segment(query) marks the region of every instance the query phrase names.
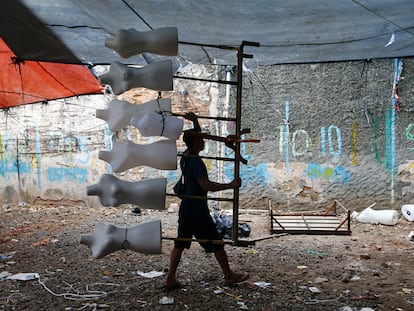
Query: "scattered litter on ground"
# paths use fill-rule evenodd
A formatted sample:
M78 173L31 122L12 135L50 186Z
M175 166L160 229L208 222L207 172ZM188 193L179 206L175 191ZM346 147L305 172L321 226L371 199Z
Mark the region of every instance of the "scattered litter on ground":
M137 271L137 274L143 277L148 278L152 278L159 277L165 275L165 273L163 272L161 272L153 270L154 271L147 272Z
M262 281L260 282L254 282L254 285L256 285L262 288L268 288L266 287L271 286L271 283L266 282Z
M251 255L255 255L259 253L257 250L253 249L247 249L246 252L247 253Z
M233 218L223 212L219 212L215 207L212 217L218 231L222 237L226 239L231 239L232 237L233 223ZM251 231L251 227L246 223L240 223L239 221L238 228L238 236L241 237L247 237L250 235Z
M160 297L159 303L163 305L169 305L174 304L174 297L170 297L164 296L161 298Z
M344 297L341 295L335 298L318 299L314 298L310 299L304 301L305 304L319 304L323 303L339 301L339 300Z
M8 277L12 275L12 274L6 271L4 271L0 273L0 283L6 280L7 278Z
M321 293L321 290L319 288L315 287L309 287L309 290L313 293Z
M46 245L50 243L50 242L49 238L45 238L41 240L32 244L33 247L45 246Z
M409 288L402 288L402 289L401 293L404 294L409 294L413 293L413 289Z
M240 307L240 309L244 310L248 310L248 309L247 305L243 302L239 302L241 301L237 302L237 303Z
M350 300L374 300L378 298L379 296L375 294L370 294L366 295L354 296L349 297Z
M406 299L406 302L409 304L414 305L414 299Z
M15 251L13 252L6 253L4 254L0 254L0 261L6 261L12 258L14 257L12 256L14 256L16 252Z
M327 282L328 280L327 278L321 277L317 277L314 281L314 283L318 284L320 283Z
M221 271L217 267L214 256L205 254L203 249L196 242L184 254L178 272L179 280L188 285L187 291L181 290L168 294L162 290L163 278L147 278L140 276L136 272L167 271L169 263L169 252L173 246L172 241L162 241L164 251L162 255L150 255L128 252L115 252L103 259L94 260L88 251L79 247L79 236L90 231L98 221L115 223L120 226L129 227L148 220L162 219L163 234L170 236L176 233L178 212L143 210L140 216L132 216L130 206L116 208L73 206L65 207L42 206L32 211L27 208L18 208L1 214L3 221L0 230L0 253L4 256L0 263L0 274L2 297L0 303L8 310L37 310L41 305L44 310L92 310L95 303L104 310L120 310L139 309L145 305L145 309L216 310L226 309L238 310L242 302L251 310L322 310L361 311L361 307L370 307L377 310L411 310L414 306L414 290L412 262L406 258L414 256L414 241L407 239L408 232L414 231L413 223L401 218L395 227L367 224L356 222L352 223L352 236L327 236L289 235L277 240L261 240L251 247L238 247L226 245L232 267L249 271L252 280L243 286L224 287ZM268 233L266 226L268 219L262 215L249 215L249 223L252 227L252 238L264 236ZM40 278L24 282L4 278L19 272L39 272ZM159 305L159 299L164 296L174 296L174 303L170 305ZM38 247L32 247L32 243L37 243L47 236L51 243ZM93 282L116 282L118 285L89 285ZM312 293L308 286L319 287L323 293ZM379 298L366 299L369 293L380 294ZM360 259L360 254L371 256L369 260ZM59 240L57 248L53 243L55 238ZM350 300L354 296L361 300ZM348 309L339 309L347 305ZM105 269L109 274L103 275ZM326 278L328 283L321 282Z
M29 280L37 279L40 277L38 273L16 273L18 274L11 275L7 277L7 279L14 280L28 281Z
M408 235L408 239L413 242L414 242L414 231L411 231Z

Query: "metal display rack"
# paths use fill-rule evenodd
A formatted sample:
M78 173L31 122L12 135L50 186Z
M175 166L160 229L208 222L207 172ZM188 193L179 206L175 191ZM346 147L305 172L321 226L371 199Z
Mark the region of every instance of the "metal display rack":
M234 179L240 178L240 162L244 160L240 154L241 149L240 146L242 142L250 142L241 140L241 134L250 132L250 129L241 129L241 118L242 98L243 76L243 58L253 58L253 55L244 53L244 47L247 46L259 47L261 45L257 42L243 41L238 47L221 45L209 45L185 42L178 42L181 44L194 45L204 47L216 48L220 49L233 50L237 52L237 81L233 81L213 80L192 78L188 77L176 76L176 78L182 79L186 79L224 84L229 84L237 87L236 106L236 116L232 118L218 117L201 117L204 118L226 121L231 121L235 122L235 137L234 144L235 148L234 152L235 154L234 159L224 158L214 158L217 160L229 161L229 160L234 162ZM214 198L208 197L209 200L226 201L233 201L233 218L232 237L231 244L238 246L242 246L254 244L254 241L245 241L239 240L238 227L239 221L238 217L239 213L239 188L235 188L233 194L233 198L229 199L221 198Z

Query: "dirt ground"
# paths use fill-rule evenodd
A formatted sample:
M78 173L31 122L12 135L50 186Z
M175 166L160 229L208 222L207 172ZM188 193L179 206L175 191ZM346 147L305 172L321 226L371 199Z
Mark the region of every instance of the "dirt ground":
M250 281L231 287L224 287L221 273L213 255L206 255L196 243L184 253L177 275L185 287L174 291L165 291L162 287L166 275L151 278L143 276L139 272L167 272L172 241L164 239L162 243L162 255L146 255L126 250L114 252L101 259L94 259L89 248L79 243L80 235L93 233L95 223L102 222L129 227L148 220L162 220L163 237L174 237L177 217L177 212L143 210L141 214L133 213L132 208L83 207L77 206L4 206L0 210L0 300L1 310L344 310L414 310L414 242L409 241L408 234L414 229L414 225L400 216L398 223L394 226L364 224L351 221L352 235L283 235L260 240L264 237L269 237L268 212L241 211L239 219L251 226L250 240L258 240L248 247L225 246L233 269L250 272ZM6 279L7 272L12 275L19 273L37 273L39 278L28 280Z

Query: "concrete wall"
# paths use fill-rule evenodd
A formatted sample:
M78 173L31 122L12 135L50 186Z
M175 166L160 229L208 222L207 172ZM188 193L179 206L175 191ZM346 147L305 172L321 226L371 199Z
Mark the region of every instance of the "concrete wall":
M253 135L263 141L258 145L249 144L245 151L252 157L251 166L244 168L250 179L246 178L254 187L255 200L271 198L275 207L294 209L302 205L319 207L336 198L350 209L360 210L376 202L376 208L400 208L401 204L413 201L414 144L413 59L405 59L397 93L400 97L400 112L395 110L392 103L393 84L395 72L394 60L380 60L286 66L279 66L259 68L254 72L246 75L245 86L252 86L244 90L243 111L243 125L251 128Z
M405 202L411 202L414 190L413 177L414 123L412 119L414 83L412 59L404 59L401 79L398 86L398 93L401 98L399 113L394 109L391 102L394 74L394 60L380 60L286 66L259 67L244 73L242 125L251 129L249 137L260 139L260 144L242 144L242 155L249 160L248 165L241 165L242 187L240 193L241 208L266 208L269 198L275 208L286 210L323 208L336 198L350 209L360 210L375 202L378 208L398 208ZM95 118L95 109L104 109L111 98L107 96L89 96L40 104L23 106L1 111L0 134L0 203L5 204L27 203L76 204L99 204L98 198L86 196L86 186L97 183L103 173L111 173L111 166L97 158L99 150L110 150L112 141L130 139L137 143L149 143L153 138L142 138L134 128L127 128L117 133L111 133L103 120ZM176 79L173 92L163 93L163 97L172 97L174 112L193 111L200 115L224 115L228 109L230 117L234 114L236 89L223 86ZM121 179L132 181L144 178L167 177L169 193L180 171L162 171L140 166L117 175ZM188 66L182 74L213 79L235 79L235 72L229 72L226 67L208 67ZM207 159L206 163L213 179L225 181L233 178L233 163ZM232 122L217 122L203 119L202 124L205 130L223 136L234 133ZM136 103L142 103L156 97L157 93L140 91L124 94L123 98ZM205 154L211 156L234 156L231 151L222 147L222 143L208 142ZM182 142L178 142L179 151L183 150Z
M103 121L95 118L95 110L104 106L104 96L98 95L55 101L43 104L26 105L2 111L2 121L0 125L0 202L6 203L42 203L46 202L55 203L74 202L85 203L85 187L95 176L106 170L105 163L97 159L97 152L105 147L108 137Z

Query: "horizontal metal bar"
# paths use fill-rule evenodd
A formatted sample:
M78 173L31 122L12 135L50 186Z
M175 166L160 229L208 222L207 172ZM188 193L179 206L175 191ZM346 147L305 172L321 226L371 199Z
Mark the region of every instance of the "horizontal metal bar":
M252 46L259 47L260 45L260 43L259 42L247 41L242 41L242 44L240 45L245 46Z
M188 242L192 242L207 243L220 244L224 244L226 243L222 240L214 240L202 239L184 238L180 238L164 237L164 236L160 239L167 240L179 241Z
M216 201L220 201L231 202L235 199L229 198L209 197L199 196L191 195L180 195L180 196L180 197L192 199L209 200ZM179 195L175 194L167 193L165 194L168 196L173 196L178 197Z
M280 230L274 229L270 231L272 232L270 233L275 233L277 234L282 233L286 233L291 235L296 234L315 235L351 235L351 231L345 230L333 230L335 231L327 230Z
M205 116L198 116L197 114L197 118L202 119L210 119L224 121L236 121L236 118L230 117L223 117ZM171 115L174 116L180 116L184 117L186 115L184 114L183 114L171 112Z
M237 47L225 45L206 44L205 44L190 42L182 41L178 41L179 44L190 45L204 47L218 48L219 49L233 50L237 51L239 48Z
M207 82L211 83L215 83L224 84L233 85L237 86L237 82L234 81L218 80L205 79L199 78L189 77L173 75L173 78L182 79L197 81Z
M256 240L240 240L235 243L234 241L228 240L222 239L224 240L213 240L203 239L183 238L175 238L162 236L161 238L162 240L181 241L185 241L203 243L211 243L221 245L225 244L226 245L238 246L245 247L252 245L255 245Z
M204 156L200 156L200 158L207 159L222 161L229 161L233 162L236 160L233 158L220 157ZM184 154L181 153L177 154L178 156L182 157L183 155ZM188 158L188 155L187 156Z

